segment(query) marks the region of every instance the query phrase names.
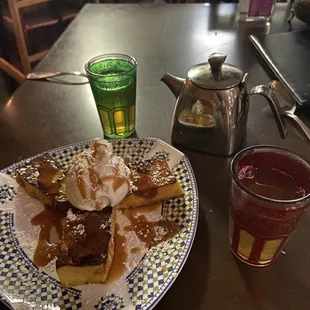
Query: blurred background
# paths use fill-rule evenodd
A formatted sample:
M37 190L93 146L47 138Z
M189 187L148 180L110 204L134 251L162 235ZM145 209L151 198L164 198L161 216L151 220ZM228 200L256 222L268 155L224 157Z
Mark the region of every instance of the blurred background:
M212 0L208 1L202 0L0 0L0 100L0 104L6 101L13 92L24 79L26 74L42 59L49 49L86 3L165 3L193 3L219 3L224 2L239 3L235 0L227 1L222 1ZM286 2L288 1L282 0L276 2Z

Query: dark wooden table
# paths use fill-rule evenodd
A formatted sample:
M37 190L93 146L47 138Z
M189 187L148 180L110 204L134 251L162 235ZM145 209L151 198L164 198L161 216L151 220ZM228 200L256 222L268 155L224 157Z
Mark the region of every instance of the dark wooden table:
M184 77L189 67L197 63L206 61L210 53L217 51L228 54L228 61L242 68L250 74L249 88L257 84L267 83L271 80L247 38L249 33L261 31L238 26L236 22L236 6L228 4L215 6L197 5L175 5L157 4L153 5L87 5L68 28L37 67L36 71L61 71L83 70L83 64L89 59L99 54L114 52L130 54L137 58L138 65L137 136L152 136L170 142L170 126L175 100L171 92L160 80L165 71ZM218 157L182 149L190 159L197 178L200 196L200 216L196 238L189 258L178 278L156 309L182 309L283 310L310 309L310 212L303 217L298 228L285 247L286 255L282 255L274 265L261 269L252 268L235 260L228 247L228 213L230 176L229 171L230 158ZM15 93L12 99L0 109L0 168L4 167L23 158L58 146L102 136L102 131L89 85L67 86L47 83L25 82ZM251 99L247 136L244 146L262 143L280 145L310 157L310 146L288 121L288 138L284 141L279 138L275 124L265 102L260 97ZM286 19L290 12L288 5L278 5L271 26L271 32L288 31ZM310 110L304 109L298 111L301 118L310 126ZM305 28L299 21L293 20L293 29Z

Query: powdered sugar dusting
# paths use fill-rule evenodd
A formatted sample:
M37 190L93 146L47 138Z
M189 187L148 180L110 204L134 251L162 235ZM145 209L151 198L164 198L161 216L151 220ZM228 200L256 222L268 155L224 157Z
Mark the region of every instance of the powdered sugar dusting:
M113 156L111 159L111 164L113 167L117 167L122 160L119 156Z
M67 220L69 221L73 221L77 220L77 216L73 213L71 207L67 212Z
M111 218L110 217L108 221L103 221L101 225L100 224L100 229L104 229L109 226L111 222Z
M131 179L129 183L130 187L130 193L137 191L137 188L134 184L132 180Z
M85 232L85 228L83 224L78 224L78 225L74 227L74 233L78 235L83 235Z

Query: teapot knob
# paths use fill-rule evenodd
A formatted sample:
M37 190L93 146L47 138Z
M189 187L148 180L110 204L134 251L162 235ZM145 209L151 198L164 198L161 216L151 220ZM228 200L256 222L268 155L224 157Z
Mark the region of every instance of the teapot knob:
M209 56L208 61L212 70L219 71L221 70L221 68L225 61L227 57L228 56L220 53L213 53Z

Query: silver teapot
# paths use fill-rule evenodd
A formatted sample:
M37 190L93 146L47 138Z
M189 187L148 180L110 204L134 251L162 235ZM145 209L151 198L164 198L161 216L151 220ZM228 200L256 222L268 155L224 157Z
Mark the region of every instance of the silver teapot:
M221 155L232 155L240 145L244 137L246 131L249 96L256 94L264 96L267 100L273 113L281 138L286 138L286 126L285 121L280 111L280 107L277 99L274 90L269 87L262 85L252 88L248 94L245 86L249 75L238 68L225 62L227 56L217 53L209 55L208 63L198 64L189 69L186 79L179 78L167 73L161 79L170 89L177 99L173 117L171 137L173 142L194 149L202 151L207 153Z

